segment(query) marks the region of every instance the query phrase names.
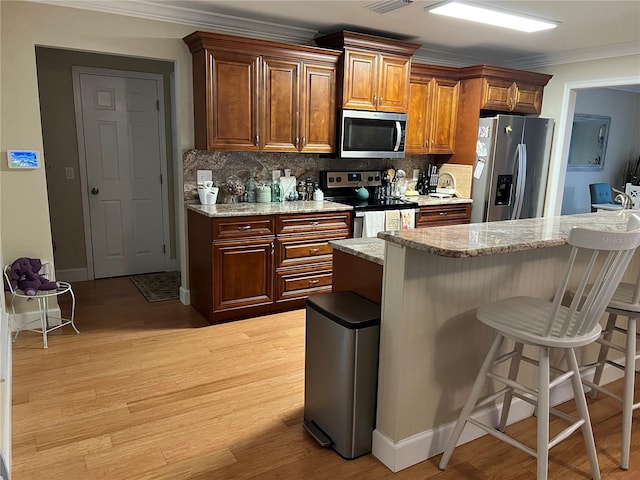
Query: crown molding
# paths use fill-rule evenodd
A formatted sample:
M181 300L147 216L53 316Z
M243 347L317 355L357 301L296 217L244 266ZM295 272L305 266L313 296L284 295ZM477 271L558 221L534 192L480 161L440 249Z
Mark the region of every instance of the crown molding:
M504 62L503 66L512 68L525 69L533 69L555 65L572 63L585 61L589 61L633 55L640 55L640 42L629 42L631 43L618 44L609 46L594 48L588 48L564 52L560 54L547 54L524 57Z
M35 3L39 3L94 11L113 14L130 16L158 21L194 26L199 29L212 30L216 32L247 36L269 40L299 44L310 44L319 31L304 28L216 13L140 0L134 1L127 0L121 1L43 0L28 0Z

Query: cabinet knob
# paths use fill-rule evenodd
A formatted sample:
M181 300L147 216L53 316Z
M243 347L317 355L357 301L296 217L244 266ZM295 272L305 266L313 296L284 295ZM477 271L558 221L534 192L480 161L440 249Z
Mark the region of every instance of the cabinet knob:
M425 145L428 149L429 146L429 140L426 140Z
M448 212L439 212L440 217L441 216L445 216L448 215Z
M259 146L260 142L260 136L258 135L256 135L256 146Z
M299 137L296 137L295 140L295 146L298 147L299 147L300 143L299 141Z
M248 230L252 228L251 225L245 225L241 226L238 226L238 230Z
M320 282L319 281L318 279L313 279L315 280L309 280L309 284L311 285L315 285Z
M315 227L316 226L320 225L320 222L318 221L314 221L310 222L310 225Z
M374 106L377 105L377 97L375 94L373 97L373 102Z
M309 254L311 255L315 255L319 253L320 249L318 248L310 248L309 250Z

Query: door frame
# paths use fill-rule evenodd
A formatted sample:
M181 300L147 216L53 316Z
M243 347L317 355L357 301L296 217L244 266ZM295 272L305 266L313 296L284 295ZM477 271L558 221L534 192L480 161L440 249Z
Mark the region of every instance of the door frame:
M548 175L548 182L543 217L561 216L562 203L566 176L566 168L568 161L570 141L577 93L581 90L593 88L602 88L629 85L640 85L640 80L636 77L620 77L616 78L607 78L583 81L566 82L564 87L560 117L556 124L556 129L553 140L558 139L558 144L554 147Z
M167 175L167 149L165 125L164 80L162 74L78 66L72 66L73 90L77 137L83 218L87 271L87 280L95 280L91 224L89 204L89 192L87 175L86 152L84 146L84 127L82 119L82 105L80 87L80 74L86 74L155 80L158 86L159 106L159 135L161 144L160 153L160 166L162 178L161 191L163 215L163 242L165 246L164 253L164 268L167 272L172 269L172 263L170 259L171 245L172 247L169 225L169 213L168 184L170 180Z

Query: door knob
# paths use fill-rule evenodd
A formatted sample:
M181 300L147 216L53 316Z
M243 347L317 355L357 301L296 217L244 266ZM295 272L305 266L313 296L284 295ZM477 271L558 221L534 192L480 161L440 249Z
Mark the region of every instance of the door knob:
M97 187L93 187L91 190L91 192L94 196L95 195L99 194L99 189Z

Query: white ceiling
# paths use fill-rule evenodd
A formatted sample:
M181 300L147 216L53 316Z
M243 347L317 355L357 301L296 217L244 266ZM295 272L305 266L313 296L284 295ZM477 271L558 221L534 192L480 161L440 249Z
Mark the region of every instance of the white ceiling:
M575 0L553 1L487 1L475 2L558 21L561 25L553 30L529 34L433 15L423 9L439 1L415 0L409 5L384 14L375 13L367 8L374 0L143 0L136 1L103 0L41 0L47 3L143 17L192 25L196 29L232 33L296 43L311 43L314 36L344 29L383 35L423 44L414 58L423 62L459 66L485 63L516 68L534 68L561 63L640 53L640 1L593 1Z

